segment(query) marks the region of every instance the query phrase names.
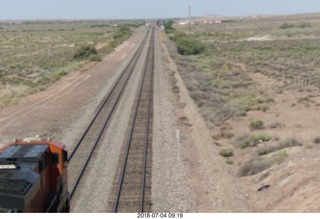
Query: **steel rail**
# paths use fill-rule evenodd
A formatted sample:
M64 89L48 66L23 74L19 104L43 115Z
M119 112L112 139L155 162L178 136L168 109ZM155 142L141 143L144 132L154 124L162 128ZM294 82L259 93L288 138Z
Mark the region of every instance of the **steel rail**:
M134 114L132 123L131 124L125 151L125 156L122 165L120 177L117 189L116 196L112 212L117 212L119 204L122 188L123 183L129 155L134 129L136 125L137 117L141 99L142 95L142 92L144 85L147 72L148 62L146 62L144 71L143 80L143 81L140 88L139 95L136 106ZM141 191L140 205L139 209L141 213L143 211L144 199L144 190L145 186L146 170L147 152L148 151L144 150L144 159L142 182L143 191ZM144 148L147 148L148 143L149 123L151 104L151 93L152 83L150 83L149 98L148 102L147 124L148 122L145 132L148 135L145 137ZM152 30L152 33L149 48L147 57L150 57L150 55L154 56L154 46L150 46L154 41L154 30ZM152 72L154 68L154 58L152 58ZM153 71L151 74L153 75Z
M148 111L146 124L145 135L144 154L143 174L143 177L141 187L141 195L140 208L140 212L144 212L144 201L145 189L146 177L147 161L148 147L149 129L151 113L153 89L153 85L154 75L152 72L151 81L151 82L149 86L149 91L150 89L148 100L149 104L148 105ZM154 46L153 44L152 52L152 56L151 67L153 73L154 71ZM152 42L154 45L154 32L152 32Z
M100 107L98 111L80 139L75 148L72 152L68 160L68 162L70 161L81 144L83 140L88 133L91 127L94 123L96 119L108 101L110 97L122 78L128 70L130 70L130 74L129 75L126 79L124 85L123 85L119 94L116 98L116 100L112 107L112 108L106 119L102 128L99 133L99 134L90 150L89 154L81 168L80 172L77 177L70 191L70 195L69 196L71 200L73 196L81 179L90 160L92 156L92 155L96 148L107 125L108 125L110 119L123 93L135 67L142 53L148 34L149 36L149 31L145 36L140 46L129 63L124 70L114 86L107 96L103 103ZM128 68L132 65L131 69Z
M77 143L73 150L70 154L68 158L68 162L70 161L76 152L78 148L87 134L94 123L96 119L106 104L123 77L129 68L132 63L134 63L136 57L139 57L142 52L144 43L146 41L147 35L148 34L146 34L142 42L142 43L135 53L133 57L130 61L129 63L121 73L121 74L112 88L106 96L106 97L96 113L89 125L86 129Z

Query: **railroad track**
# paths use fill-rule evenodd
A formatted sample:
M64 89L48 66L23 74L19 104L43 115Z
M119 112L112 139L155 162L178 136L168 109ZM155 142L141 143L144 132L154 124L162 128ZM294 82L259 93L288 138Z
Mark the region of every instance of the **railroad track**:
M68 162L68 168L73 170L68 172L70 173L68 174L69 181L73 183L72 187L69 189L70 193L70 199L72 200L80 184L82 178L84 174L90 160L94 152L99 146L100 141L104 135L120 99L128 83L141 55L150 34L150 31L148 31L139 47L130 62L122 72L114 85L111 90L106 96L102 102L100 106L89 125L86 129L71 153L69 153Z
M109 199L109 205L113 207L112 212L142 212L146 211L150 212L152 207L151 198L151 189L152 141L152 133L153 91L154 69L154 31L152 31L150 43L148 51L147 60L144 67L144 77L140 87L140 91L136 99L135 111L134 111L131 124L125 146L122 152L123 159L118 168L120 173L115 177L115 181L113 187L114 192Z

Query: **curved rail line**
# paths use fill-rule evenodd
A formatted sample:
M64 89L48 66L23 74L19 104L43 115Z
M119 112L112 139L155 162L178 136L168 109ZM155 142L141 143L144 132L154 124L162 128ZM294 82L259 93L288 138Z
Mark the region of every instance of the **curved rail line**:
M123 71L110 91L106 96L102 103L97 112L76 145L68 158L69 168L79 169L78 165L74 165L70 168L70 163L72 163L76 153L78 158L83 158L84 161L79 171L78 175L74 177L74 182L72 187L70 190L70 200L73 196L84 173L92 155L96 148L105 130L120 99L139 59L141 55L146 42L148 37L150 33L148 31L141 44L135 53L133 57L129 63ZM87 148L90 148L89 152ZM79 149L83 149L80 151Z
M147 162L152 149L151 144L152 140L151 131L152 113L153 89L154 67L154 29L151 34L151 38L148 53L148 58L144 68L144 79L141 85L139 94L132 122L129 131L122 164L114 202L112 212L143 212L145 209L145 200L146 186L149 194L147 198L151 198L151 186L150 177L147 183L147 174L150 174L151 167L151 162ZM151 200L147 200L149 201L151 204Z

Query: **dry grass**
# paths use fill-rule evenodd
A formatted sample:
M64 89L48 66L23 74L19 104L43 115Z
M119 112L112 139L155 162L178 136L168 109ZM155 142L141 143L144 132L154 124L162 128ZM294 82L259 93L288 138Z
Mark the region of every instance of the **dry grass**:
M114 35L118 33L119 28L111 26L113 21L36 21L31 22L13 23L1 23L0 36L1 40L0 51L0 107L15 102L23 93L24 95L39 91L71 71L79 68L89 61L99 61L99 56L103 56L127 38L119 40L114 40ZM74 59L74 56L79 48L89 46L93 48L100 44L97 55L93 56L89 56L85 59ZM13 91L8 93L2 92L5 89ZM20 86L29 88L21 90L17 88L22 87ZM124 23L121 20L116 22Z
M278 153L271 157L265 158L261 158L252 160L244 164L239 168L238 172L238 176L240 177L254 175L263 171L270 168L271 167L276 164L279 164L285 161L285 160L288 155L286 151L279 151Z
M269 135L264 133L253 133L251 134L247 134L240 136L235 140L237 140L236 144L242 149L249 147L253 147L259 144L260 143L269 141L273 138Z
M279 145L273 146L266 146L258 148L258 153L260 156L264 155L277 151L281 150L285 148L300 146L304 145L296 139L295 138L291 138L282 141L277 144Z
M289 136L285 133L287 140L278 141L282 133L291 126L287 116L282 117L282 109L288 105L297 110L317 110L319 106L320 74L320 62L318 58L320 54L320 40L319 36L320 24L319 17L304 20L300 18L294 20L291 16L292 20L256 19L239 20L214 25L197 23L199 24L192 26L192 35L206 44L206 51L202 54L189 57L177 55L173 45L171 50L174 58L178 65L179 71L187 86L190 94L210 129L212 129L212 135L217 145L232 147L235 153L240 156L233 157L234 162L245 163L239 170L241 176L253 175L284 161L288 154L299 150L285 150L286 148L320 143L319 137L309 140L298 141L295 135ZM286 95L295 94L292 102L286 103ZM233 128L232 133L222 128L230 123ZM183 31L188 32L187 26L176 27ZM276 136L279 128L279 136L276 140L271 136ZM302 126L294 125L299 131ZM258 133L262 128L265 133Z

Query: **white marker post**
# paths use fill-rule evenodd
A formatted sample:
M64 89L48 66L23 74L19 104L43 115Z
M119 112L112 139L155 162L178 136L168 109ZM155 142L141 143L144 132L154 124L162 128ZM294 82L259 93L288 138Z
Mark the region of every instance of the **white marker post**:
M178 150L178 160L180 163L180 132L178 128L176 131L177 144Z

